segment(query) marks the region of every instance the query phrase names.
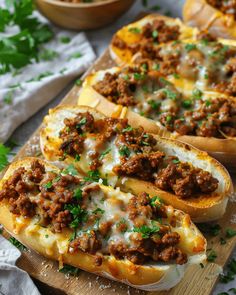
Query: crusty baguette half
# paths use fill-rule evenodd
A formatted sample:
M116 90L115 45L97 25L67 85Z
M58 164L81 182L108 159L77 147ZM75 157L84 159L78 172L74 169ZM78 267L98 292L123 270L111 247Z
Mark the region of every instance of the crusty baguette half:
M180 161L192 163L193 166L207 171L220 182L216 191L210 194L203 194L193 198L183 199L172 193L159 189L153 184L139 179L135 179L128 177L119 177L113 172L113 168L117 163L117 152L115 148L115 144L111 142L107 144L112 150L105 163L100 171L103 177L107 177L110 185L117 186L122 186L123 190L136 192L144 191L148 192L152 196L160 196L167 204L171 204L178 209L182 210L190 215L192 219L198 222L204 222L218 219L224 215L229 195L231 195L233 188L231 179L226 169L216 160L212 158L205 152L199 150L189 145L171 139L161 138L155 134L154 137L157 140L156 149L164 153L169 156L174 156L178 157ZM44 118L44 126L41 132L40 137L41 150L46 159L53 162L59 160L61 153L59 150L63 140L59 136L60 131L64 128L64 119L69 118L75 118L78 113L88 112L94 116L95 120L104 118L104 115L94 109L83 106L61 106L49 111L49 115ZM85 174L89 171L89 152L91 143L85 144L85 151L80 156L80 160L76 161L69 155L65 157L64 164L67 165L72 163L79 171Z
M233 16L225 14L215 8L209 4L204 0L186 0L183 9L183 17L184 21L187 25L199 28L201 30L207 29L211 34L217 37L229 39L236 39L236 23Z
M233 170L236 168L236 138L223 138L225 139L210 137L206 138L206 137L187 135L181 135L176 132L170 132L162 125L157 121L152 120L132 110L132 107L127 107L113 103L98 93L93 87L95 84L103 79L106 73L111 73L113 74L120 71L120 67L115 67L110 69L96 72L91 74L84 79L83 87L80 92L78 100L78 105L82 105L91 107L109 117L109 116L119 118L127 118L131 126L135 127L142 126L146 132L156 134L160 136L179 140L192 145L207 152L218 160L224 165ZM208 100L212 100L219 97L219 93L210 91L204 91L204 99ZM177 84L178 90L184 94L185 90L181 91L181 87L179 87L181 79L176 79L175 84ZM220 96L236 101L236 98L232 97L228 97L222 94ZM191 92L186 91L188 96Z
M206 249L206 241L195 225L191 221L189 215L175 209L171 206L166 206L167 214L170 219L173 217L176 222L171 228L180 235L180 241L179 245L180 249L186 253L188 258L188 263L182 265L162 263L155 262L142 265L136 265L128 260L119 260L111 255L104 256L102 264L98 266L94 263L95 255L89 254L80 250L70 253L69 248L69 240L72 229L65 228L59 233L52 232L48 226L41 226L38 221L37 216L32 218L14 214L10 212L10 206L7 200L5 199L0 202L0 221L8 232L27 247L50 259L57 260L62 264L65 263L82 269L129 285L133 287L149 291L164 290L170 289L178 283L183 276L187 264L197 264L204 261L206 257L205 253ZM0 192L3 187L3 185L14 173L19 168L24 168L31 171L31 164L37 158L25 158L11 164L0 183ZM110 198L128 201L133 195L122 193L119 189L115 189L101 185L99 185L102 192ZM38 162L45 167L45 175L50 171L54 173L61 173L58 167L38 159ZM115 208L117 203L114 203Z
M198 33L198 29L189 27L185 25L180 19L173 19L173 18L157 14L151 14L141 19L122 28L114 35L118 37L128 45L140 42L140 34L139 34L132 30L133 28L138 29L142 29L142 27L149 23L153 23L154 20L163 20L167 25L172 26L178 25L180 28L180 34L179 39L194 39ZM118 65L122 65L131 63L133 55L132 51L120 49L110 44L109 50L111 56Z

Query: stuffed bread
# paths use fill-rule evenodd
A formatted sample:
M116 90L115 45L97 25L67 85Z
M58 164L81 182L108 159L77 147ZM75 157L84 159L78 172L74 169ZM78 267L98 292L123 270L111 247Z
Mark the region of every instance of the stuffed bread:
M171 204L189 214L196 221L202 222L217 219L224 214L229 194L232 194L232 184L228 173L222 165L205 153L185 144L169 139L165 139L155 135L147 134L142 127L134 128L129 125L126 119L107 118L93 109L81 106L62 106L50 111L49 115L45 117L40 137L41 150L46 159L50 161L59 161L65 165L71 164L82 173L98 180L101 178L107 184L120 187L124 190L139 193L144 191L153 196L157 195L163 199L167 204Z
M219 160L225 165L232 169L236 167L236 161L232 160L236 157L236 99L230 96L210 91L202 91L195 87L190 94L175 87L173 83L169 82L156 71L147 71L142 67L132 66L121 68L116 67L106 70L96 72L86 77L78 99L78 104L92 107L108 116L120 118L127 118L131 126L136 127L140 125L144 127L145 131L156 134L161 136L174 138L193 145L198 148L206 151Z
M205 0L186 0L183 10L183 16L184 22L188 25L196 27L200 29L207 29L212 34L217 37L229 39L236 39L236 5L235 1L227 1Z
M186 266L204 261L206 248L206 240L191 221L188 215L170 206L165 206L159 198L150 198L146 192L136 196L124 193L119 190L79 177L77 171L68 167L62 170L44 161L34 158L26 158L11 164L0 183L0 221L11 234L26 246L31 248L46 257L60 261L61 265L65 263L127 284L140 289L151 291L169 289L178 283L182 277Z

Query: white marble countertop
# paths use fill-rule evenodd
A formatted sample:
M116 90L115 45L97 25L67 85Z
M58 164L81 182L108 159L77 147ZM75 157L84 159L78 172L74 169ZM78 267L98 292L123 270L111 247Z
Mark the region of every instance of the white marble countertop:
M141 0L136 0L136 2L132 8L124 15L117 21L113 24L103 29L87 32L88 38L92 45L98 57L100 56L107 46L114 32L125 24L129 23L132 20L138 15L138 13L145 10L141 3ZM56 106L70 89L74 85L71 83L56 97L52 99L52 101L26 122L19 127L18 126L17 130L13 133L12 138L21 145L25 143L41 123L43 118L47 113L49 108ZM163 8L158 13L163 13L170 12L172 17L173 16L181 17L181 11L184 0L148 0L148 6L150 7L154 5L158 5ZM222 292L227 292L231 288L236 288L236 279L228 284L224 284L218 283L214 292L213 291L213 295L217 295ZM236 250L233 255L236 259Z

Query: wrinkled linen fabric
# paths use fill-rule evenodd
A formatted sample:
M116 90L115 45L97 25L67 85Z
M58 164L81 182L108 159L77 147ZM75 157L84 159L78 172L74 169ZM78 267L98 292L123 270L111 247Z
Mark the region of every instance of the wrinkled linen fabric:
M40 295L39 291L36 288L28 274L24 271L16 267L15 263L16 263L17 259L21 256L21 252L8 241L0 235L0 294L7 295Z

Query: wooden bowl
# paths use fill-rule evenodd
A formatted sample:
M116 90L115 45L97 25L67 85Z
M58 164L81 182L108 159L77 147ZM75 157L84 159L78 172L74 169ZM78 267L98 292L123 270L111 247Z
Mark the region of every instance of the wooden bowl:
M78 30L83 30L94 29L102 27L114 21L126 11L131 7L135 0L108 0L100 2L88 3L73 3L65 2L57 0L35 0L38 8L43 15L55 24L64 28Z

